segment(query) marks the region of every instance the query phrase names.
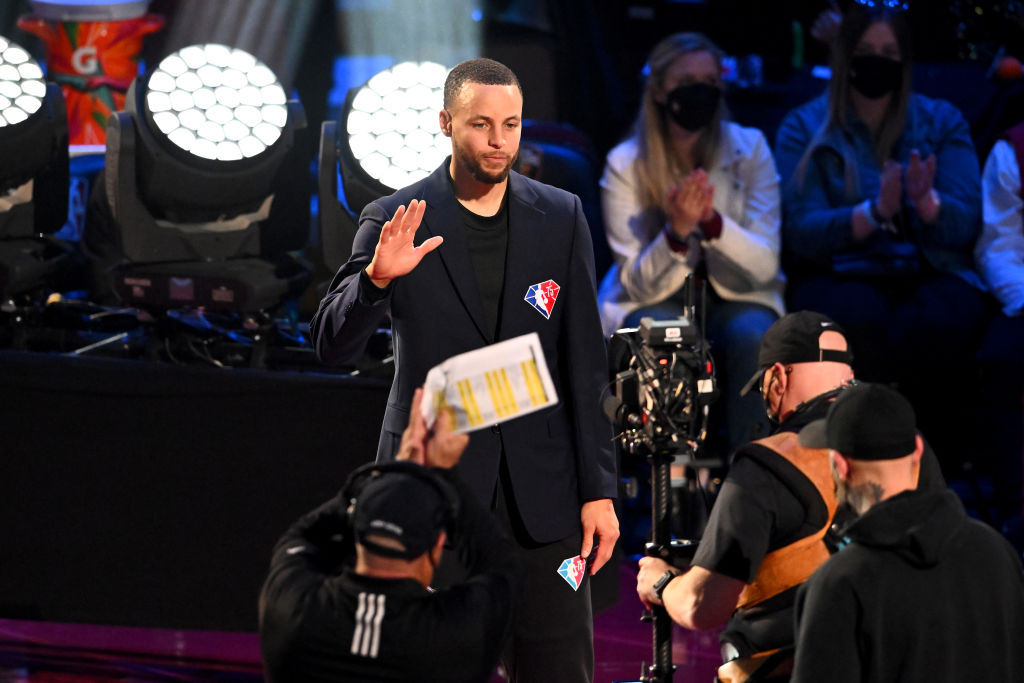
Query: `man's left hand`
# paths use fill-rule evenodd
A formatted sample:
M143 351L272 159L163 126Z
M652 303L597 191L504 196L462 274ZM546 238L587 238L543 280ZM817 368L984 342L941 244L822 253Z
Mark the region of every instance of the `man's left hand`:
M611 498L606 498L586 502L581 507L581 519L583 530L583 539L580 554L583 558L589 557L593 547L593 536L597 534L599 541L596 557L592 563L590 573L595 574L610 558L615 544L619 536L619 526Z
M644 606L649 609L654 605L659 605L663 603L654 592L653 587L655 583L665 572L674 569L666 562L658 558L646 556L639 559L639 570L637 576L637 594Z
M425 466L446 469L453 467L457 464L469 441L468 435L454 432L455 418L449 409L440 410L432 432L428 427L423 417L420 406L425 394L424 388L420 387L415 390L411 404L409 424L403 433L396 460L413 462Z

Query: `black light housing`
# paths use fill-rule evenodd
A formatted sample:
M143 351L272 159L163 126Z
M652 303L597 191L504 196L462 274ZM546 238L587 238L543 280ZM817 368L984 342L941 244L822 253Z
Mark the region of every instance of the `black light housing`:
M59 275L71 258L67 246L45 236L56 232L67 222L69 177L68 158L68 128L64 99L58 86L46 83L41 68L24 49L0 36L0 157L3 161L0 165L0 295L19 294L48 283Z
M245 52L218 45L190 46L164 59L154 71L135 81L126 100L126 110L146 124L139 127L139 138L145 142L139 149L139 189L158 217L178 222L204 222L257 210L273 189L276 170L292 148L295 126L305 127L302 110L297 101L288 102L283 89L270 70Z
M403 62L378 73L362 85L349 91L342 113L341 123L343 143L340 147L344 190L351 209L358 214L366 203L407 185L431 173L450 152L450 142L440 131L438 113L443 106L443 87L448 71L443 65L432 62Z
M347 260L355 232L355 219L365 205L430 174L451 151L450 141L440 132L438 113L443 106L443 87L448 68L434 62L402 62L375 75L362 85L349 91L342 109L340 122L327 121L322 128L319 162L320 225L325 261L334 270ZM344 207L337 203L338 178L339 172L344 200Z
M267 67L244 51L214 44L189 46L165 58L153 71L134 80L128 92L125 112L117 112L108 120L106 166L102 184L102 228L86 231L86 242L104 267L112 267L113 287L122 303L154 305L161 308L202 307L235 311L253 311L269 308L298 295L308 282L310 268L291 252L305 247L309 233L307 166L296 146L296 134L307 126L300 102L286 99L283 89Z

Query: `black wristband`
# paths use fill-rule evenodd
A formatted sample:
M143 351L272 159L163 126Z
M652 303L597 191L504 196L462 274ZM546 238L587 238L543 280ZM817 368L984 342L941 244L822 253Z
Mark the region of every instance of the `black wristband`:
M680 573L673 570L668 570L653 584L653 592L659 601L663 600L662 595L665 589L672 580L678 577Z

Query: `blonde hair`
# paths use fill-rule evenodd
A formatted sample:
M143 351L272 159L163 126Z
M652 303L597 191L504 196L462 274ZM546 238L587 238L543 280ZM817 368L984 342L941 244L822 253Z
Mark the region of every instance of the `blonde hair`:
M709 168L715 161L721 136L722 121L727 117L727 110L721 98L710 123L701 130L693 148L693 168L687 159L681 159L673 152L664 105L658 103L655 98L657 92L663 89L665 76L671 65L682 55L697 52L708 52L714 57L721 75L723 53L710 39L699 33L677 33L662 40L652 49L645 67L646 81L638 114L634 124L632 136L638 147L636 163L637 180L637 198L641 206L655 206L666 211L665 202L669 189L696 167Z

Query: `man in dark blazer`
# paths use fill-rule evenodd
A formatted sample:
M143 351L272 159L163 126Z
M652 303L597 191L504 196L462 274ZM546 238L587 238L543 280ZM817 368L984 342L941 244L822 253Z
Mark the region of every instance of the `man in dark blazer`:
M562 562L578 555L591 560L591 574L608 560L619 531L613 507L617 479L609 425L601 409L601 392L609 372L596 304L592 241L578 197L510 171L518 153L523 99L517 78L507 67L488 59L474 59L456 66L447 77L440 126L452 140L452 155L430 176L364 208L351 259L339 270L310 325L319 359L332 364L352 363L362 354L369 336L390 312L396 369L382 428L377 460L391 460L396 452L414 390L423 383L428 369L454 355L531 332L538 333L560 404L473 434L458 471L483 504L491 507L516 540L526 573L526 584L503 660L512 681L591 681L593 677L593 630L588 581L560 575ZM600 542L591 559L595 534Z

